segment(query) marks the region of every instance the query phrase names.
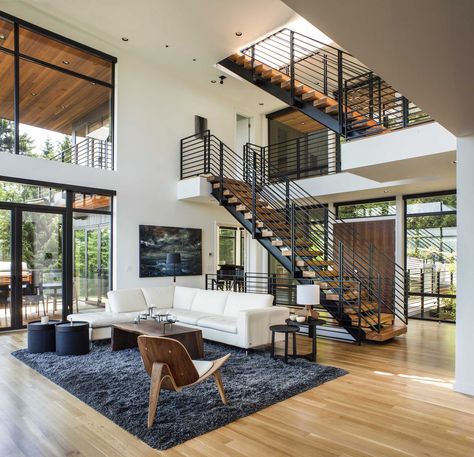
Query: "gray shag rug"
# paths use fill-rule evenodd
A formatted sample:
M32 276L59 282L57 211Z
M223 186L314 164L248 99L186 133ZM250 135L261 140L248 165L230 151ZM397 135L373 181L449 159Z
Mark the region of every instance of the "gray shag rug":
M231 352L231 357L222 369L222 377L228 400L228 405L222 404L213 378L179 393L163 390L159 399L156 420L152 428L147 429L147 416L150 380L144 369L138 349L130 349L112 352L108 343L94 343L90 354L81 356L58 356L54 353L30 354L25 348L11 354L152 447L161 450L167 449L256 412L264 408L346 374L342 369L312 363L304 359L290 359L288 366L280 359L271 359L269 353L251 352L247 357L244 350L217 343L205 341L206 359L213 360Z

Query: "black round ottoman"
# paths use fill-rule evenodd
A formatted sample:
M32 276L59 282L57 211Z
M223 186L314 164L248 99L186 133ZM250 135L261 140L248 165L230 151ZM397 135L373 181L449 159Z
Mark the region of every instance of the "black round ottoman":
M70 355L83 355L89 353L90 349L89 336L89 322L76 321L72 323L63 323L56 325L56 354L61 356Z
M55 339L55 326L61 321L57 320L51 320L47 323L42 325L41 321L32 321L27 324L27 337L28 351L32 353L55 352L56 348Z

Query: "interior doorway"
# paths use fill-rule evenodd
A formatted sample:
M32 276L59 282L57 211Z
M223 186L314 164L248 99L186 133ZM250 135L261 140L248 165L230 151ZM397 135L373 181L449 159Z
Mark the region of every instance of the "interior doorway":
M235 150L239 155L243 154L243 148L245 144L249 142L251 143L255 142L253 125L252 118L250 117L239 114L236 114L236 137Z

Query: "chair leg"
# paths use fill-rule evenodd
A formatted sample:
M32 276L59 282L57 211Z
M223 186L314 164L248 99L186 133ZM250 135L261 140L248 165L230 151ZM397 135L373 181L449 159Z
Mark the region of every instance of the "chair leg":
M147 428L151 428L155 419L157 406L161 388L162 374L162 364L158 364L154 363L152 370L149 399L148 420Z
M217 370L213 375L223 404L227 404L227 401L224 388L221 377L220 370Z

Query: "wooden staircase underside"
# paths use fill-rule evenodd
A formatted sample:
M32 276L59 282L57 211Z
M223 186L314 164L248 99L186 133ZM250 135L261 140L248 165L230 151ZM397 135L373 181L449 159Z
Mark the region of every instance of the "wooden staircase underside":
M223 60L220 64L242 76L249 81L254 83L291 105L289 95L291 87L291 77L255 59L254 65L254 75L252 75L252 61L250 57L244 54L236 53ZM300 98L301 104L294 107L336 132L341 133L338 119L339 113L338 101L334 98L321 92L295 79L294 88L294 94ZM347 121L356 132L363 131L364 135L368 135L384 133L387 129L358 111L347 109ZM259 80L255 81L251 78L255 75Z
M378 303L370 300L365 291L361 292L361 305L359 314L358 301L358 291L355 282L343 277L344 295L344 316L338 316L339 320L344 320L349 327L360 326L365 335L365 340L378 341L385 341L407 332L406 326L400 322L396 322L395 315L388 313L380 313L380 331L377 331L378 319ZM320 285L325 294L325 301L328 305L327 310L331 310L331 303L335 304L339 302L340 296L331 289L339 286L339 273L337 263L324 257L324 252L314 247L302 233L297 232L295 256L298 272L297 277L313 279L315 283ZM292 255L288 224L285 216L260 198L257 202L256 219L260 239L268 240L270 246L273 250L271 255L277 255L282 263ZM252 220L251 203L251 186L245 182L224 178L222 194L225 198L223 205L241 214L244 221ZM207 180L212 184L213 194L217 199L220 191L220 178L216 176L211 176Z

